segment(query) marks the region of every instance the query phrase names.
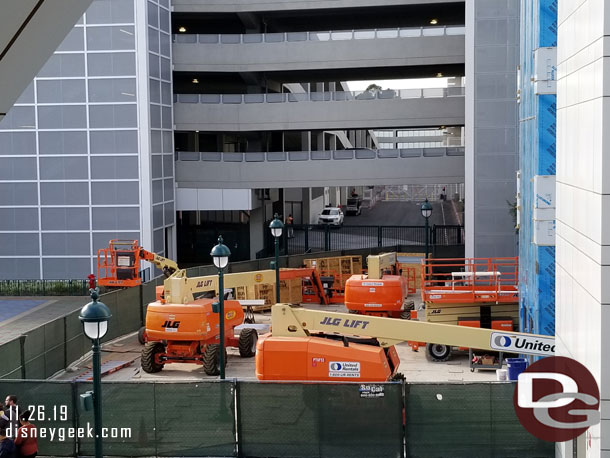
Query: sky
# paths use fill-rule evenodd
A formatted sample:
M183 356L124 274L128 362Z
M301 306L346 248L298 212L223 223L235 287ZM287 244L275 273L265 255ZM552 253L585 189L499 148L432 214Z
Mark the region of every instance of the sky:
M423 88L442 88L447 87L447 82L448 78L422 78L420 79L405 79L381 80L351 81L347 82L350 91L363 91L371 84L376 84L380 86L384 89L400 89Z

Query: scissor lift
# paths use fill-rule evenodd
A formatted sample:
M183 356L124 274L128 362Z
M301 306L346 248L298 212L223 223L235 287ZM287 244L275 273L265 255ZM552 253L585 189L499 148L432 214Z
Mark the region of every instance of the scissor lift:
M476 258L426 259L422 260L422 298L424 302L438 304L446 303L457 304L471 304L484 302L507 303L518 302L518 257L509 258Z
M474 258L422 259L422 268L421 296L425 304L426 322L477 327L491 329L499 326L503 329L513 328L518 324L519 310L518 269L518 257L509 258ZM433 361L446 361L451 356L451 348L445 345L427 343L427 354Z

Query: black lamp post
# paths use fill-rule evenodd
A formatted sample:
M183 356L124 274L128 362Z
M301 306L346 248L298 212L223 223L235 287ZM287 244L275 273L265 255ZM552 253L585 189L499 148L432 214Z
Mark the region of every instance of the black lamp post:
M219 282L219 324L220 330L219 343L220 379L225 380L225 348L224 309L224 290L223 271L228 264L229 257L231 253L228 247L223 244L222 236L219 236L217 245L212 248L211 254L214 265L218 268Z
M272 221L269 226L272 234L275 240L275 259L276 281L276 303L280 303L280 282L279 275L280 271L279 262L279 240L282 234L283 229L284 225L276 213Z
M421 213L425 220L425 255L426 263L428 258L429 252L429 218L432 213L432 206L427 199L421 206Z
M79 318L83 325L84 334L92 340L92 349L93 359L92 363L93 375L93 404L94 416L95 446L95 458L103 458L102 441L102 424L101 381L101 372L100 341L106 333L108 328L108 320L112 316L108 307L103 303L97 301L99 294L99 288L89 290L92 301L84 306L81 310Z

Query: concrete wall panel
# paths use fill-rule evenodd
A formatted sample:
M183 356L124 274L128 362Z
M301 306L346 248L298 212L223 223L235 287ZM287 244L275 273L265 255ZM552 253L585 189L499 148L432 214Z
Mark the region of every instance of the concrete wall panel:
M325 130L338 129L408 127L416 127L464 124L464 97L427 98L314 102L295 102L252 104L234 104L178 103L174 104L176 130L227 131L289 130L321 129Z
M222 44L216 43L173 43L173 61L175 71L192 72L244 72L267 71L289 71L319 69L358 68L450 64L464 64L464 35L453 35L451 36L435 36L367 39L357 40L310 41L267 43Z

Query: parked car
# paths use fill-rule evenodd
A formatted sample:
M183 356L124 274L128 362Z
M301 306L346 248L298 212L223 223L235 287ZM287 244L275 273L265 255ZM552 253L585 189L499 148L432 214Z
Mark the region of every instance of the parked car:
M344 215L341 209L336 207L328 207L323 209L323 211L319 214L318 221L319 224L328 224L336 226L342 226L344 218Z
M346 213L347 214L360 215L362 210L362 198L358 196L354 196L347 198Z

